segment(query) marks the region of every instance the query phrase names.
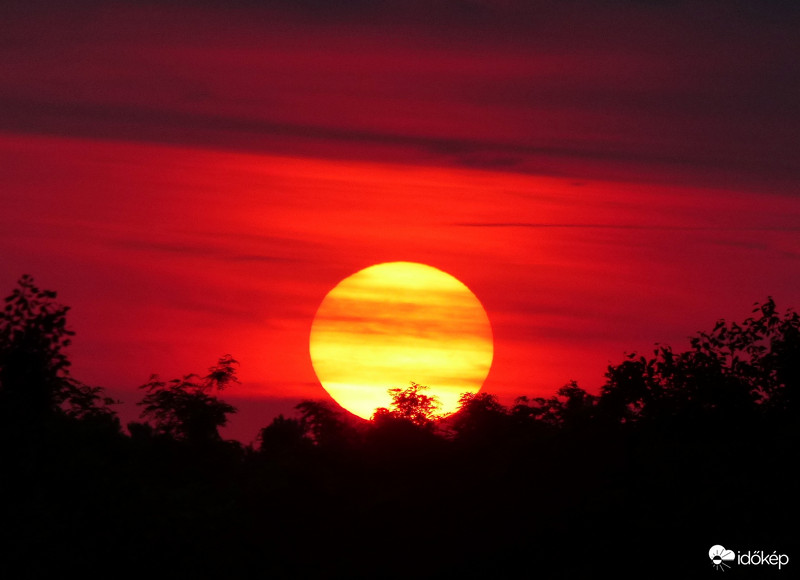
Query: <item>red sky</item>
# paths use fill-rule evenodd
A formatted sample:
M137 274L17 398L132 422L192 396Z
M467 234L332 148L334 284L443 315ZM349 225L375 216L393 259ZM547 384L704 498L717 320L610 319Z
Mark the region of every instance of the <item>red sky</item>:
M682 349L693 332L711 327L717 318L742 319L754 303L772 294L781 308L800 305L800 217L798 139L800 132L800 11L789 3L725 2L618 2L348 2L200 3L171 2L167 8L132 2L4 3L0 10L0 286L7 295L21 274L28 273L72 308L70 322L77 334L71 353L75 378L107 388L126 403L119 409L126 421L135 417L136 388L156 372L166 378L204 370L227 352L240 359L242 384L228 398L241 409L228 433L249 442L276 412L289 412L299 398L325 398L309 364L308 334L314 313L326 292L345 276L374 263L398 260L426 262L456 276L472 289L487 309L495 334L495 361L484 389L510 402L515 395L548 395L573 378L590 392L600 387L606 367L632 350L649 351L657 341Z

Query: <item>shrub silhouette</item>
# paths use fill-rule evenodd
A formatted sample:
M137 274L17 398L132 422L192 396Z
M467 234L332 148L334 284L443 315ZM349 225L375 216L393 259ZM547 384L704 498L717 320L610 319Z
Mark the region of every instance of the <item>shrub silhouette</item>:
M228 415L236 412L235 408L211 394L215 390L219 392L238 380L235 375L235 366L239 363L228 354L219 359L217 365L209 369L209 374L204 377L192 374L166 382L160 380L157 375L152 375L149 381L139 388L148 392L139 404L144 407L141 416L146 419L152 419L157 433L194 444L205 444L222 441L218 429L227 424Z

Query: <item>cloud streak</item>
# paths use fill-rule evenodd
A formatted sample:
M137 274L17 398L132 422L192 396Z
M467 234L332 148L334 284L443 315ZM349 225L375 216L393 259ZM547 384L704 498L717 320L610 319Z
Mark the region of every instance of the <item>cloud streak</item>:
M798 176L794 156L800 107L794 96L800 88L800 69L793 48L799 12L786 3L771 4L770 13L720 5L711 10L703 3L658 4L566 3L559 8L546 3L380 3L380 8L354 3L349 8L267 7L245 3L234 9L214 2L189 8L180 4L164 7L121 2L112 10L91 2L70 9L53 7L47 16L20 5L6 13L0 59L0 127L8 131L150 141L208 147L339 158L509 169L524 172L616 177L647 173L658 180L709 179L722 184L737 180L793 182Z
M768 232L772 231L785 232L795 232L800 231L800 226L795 227L789 226L751 227L746 225L730 226L695 226L635 224L552 223L512 222L457 222L448 225L455 227L474 228L545 229L553 228L578 229L609 229L632 230L667 231L735 231Z

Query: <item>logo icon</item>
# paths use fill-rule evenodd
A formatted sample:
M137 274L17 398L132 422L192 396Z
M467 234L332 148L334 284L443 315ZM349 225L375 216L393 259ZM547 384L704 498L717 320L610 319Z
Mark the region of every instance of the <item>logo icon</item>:
M735 560L735 553L731 550L727 550L721 545L713 545L709 551L709 557L714 568L720 570L725 571L726 568L730 568L730 565L726 563Z

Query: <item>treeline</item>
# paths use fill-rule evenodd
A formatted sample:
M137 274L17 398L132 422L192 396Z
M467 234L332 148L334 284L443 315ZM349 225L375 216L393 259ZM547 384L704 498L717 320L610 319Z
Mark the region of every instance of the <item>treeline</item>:
M302 401L292 417L279 416L262 429L254 446L223 440L218 431L236 411L220 397L236 382L237 361L226 354L203 375L192 374L166 381L154 375L142 388L142 420L122 428L111 401L100 388L83 385L69 374L67 308L25 276L6 300L0 322L0 497L0 565L26 572L18 577L40 578L70 567L84 577L249 575L308 578L459 577L597 577L605 574L697 577L711 570L707 548L718 543L776 551L798 544L797 517L798 387L800 372L800 317L790 310L780 314L770 298L741 323L723 321L692 338L685 352L661 346L647 355L633 354L610 368L597 396L570 382L549 398L521 398L506 406L490 394L464 395L459 412L442 419L423 385L391 389L393 405L377 411L372 421L363 421L324 401Z

